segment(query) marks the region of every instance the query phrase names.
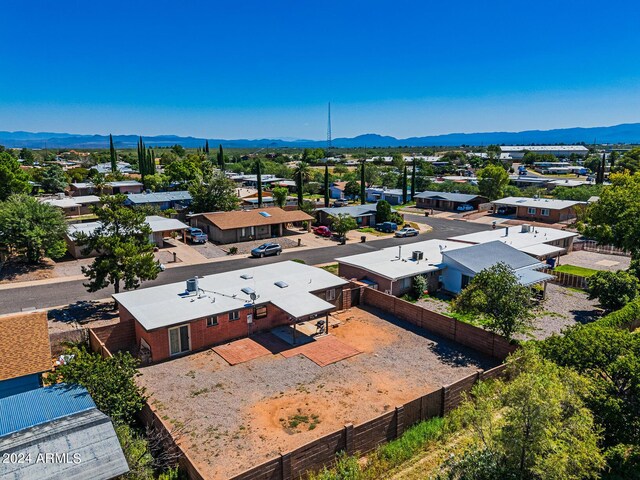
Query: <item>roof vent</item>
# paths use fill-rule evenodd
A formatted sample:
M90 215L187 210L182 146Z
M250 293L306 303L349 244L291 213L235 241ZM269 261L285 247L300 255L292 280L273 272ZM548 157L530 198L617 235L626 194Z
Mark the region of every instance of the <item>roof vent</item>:
M416 250L412 252L412 260L417 261L422 260L424 257L424 253L425 252Z
M276 281L278 282L273 283L280 288L284 288L288 287L288 284L286 282L282 281Z
M247 274L243 274L239 277L246 280L254 278L253 277L253 275L246 273Z
M196 294L198 290L198 279L196 278L191 278L186 281L186 291L190 294Z
M241 289L242 292L248 295L255 294L255 290L249 287L245 287Z
M262 211L258 213L260 214L260 215L266 218L271 217L271 213L270 215L269 213L265 211Z

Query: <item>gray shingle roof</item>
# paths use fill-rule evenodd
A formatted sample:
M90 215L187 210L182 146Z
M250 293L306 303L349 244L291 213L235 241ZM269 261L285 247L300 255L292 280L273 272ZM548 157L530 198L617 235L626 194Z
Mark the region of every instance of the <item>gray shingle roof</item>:
M171 192L156 192L150 193L128 194L127 201L134 204L156 203L160 203L172 201L189 201L193 199L188 191L175 191Z
M541 265L538 260L514 248L499 241L494 241L455 250L443 252L443 263L447 263L447 257L475 273L479 272L494 265L499 262L505 263L515 270L534 267Z
M433 191L423 191L423 192L416 194L414 198L422 198L427 199L432 198L446 200L448 201L464 203L475 199L479 197L479 195L467 194L445 192Z
M357 217L376 213L376 204L366 204L368 205L363 205L340 207L335 207L319 208L318 210L326 213L332 216L335 216L339 214L346 214L352 217Z

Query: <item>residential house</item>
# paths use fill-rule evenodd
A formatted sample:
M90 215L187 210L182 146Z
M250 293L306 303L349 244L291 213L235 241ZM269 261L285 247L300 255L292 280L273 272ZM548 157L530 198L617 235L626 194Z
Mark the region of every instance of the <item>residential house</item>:
M441 280L443 290L453 294L458 294L468 285L475 275L499 262L504 263L512 269L522 285L527 286L538 284L545 284L554 277L539 271L545 265L535 258L512 247L500 241L495 241L451 250L442 251L442 261L446 266L442 273Z
M113 426L108 416L98 410L87 390L77 385L61 384L42 387L42 373L52 369L52 360L46 312L39 311L0 317L0 460L0 478L7 479L42 480L72 479L79 480L107 480L126 474L129 469Z
M133 169L130 164L126 162L118 161L116 164L116 171L124 174L137 173ZM101 174L108 174L112 173L112 167L110 162L98 164L93 167Z
M329 188L330 192L330 199L345 199L344 192L344 188L348 182L344 181L336 181L331 184Z
M222 343L276 327L325 317L333 310L342 308L342 289L346 281L324 270L291 261L231 271L192 279L183 282L126 292L113 295L118 305L121 321L134 321L137 346L150 361L155 362L190 352L201 350Z
M356 205L341 207L329 207L316 209L317 220L320 225L331 226L335 217L338 215L347 215L355 219L358 227L374 226L376 223L376 204L366 204L364 205Z
M149 206L156 207L161 211L169 209L173 209L179 211L186 209L191 204L192 200L191 194L187 191L172 191L170 192L147 192L131 194L128 194L124 204L130 206Z
M365 189L366 201L369 202L377 202L381 200L387 201L390 205L399 205L403 203L403 195L401 189L388 189L385 187L369 187ZM407 201L409 200L411 193L409 188L407 194Z
M476 211L481 204L488 202L487 198L480 195L456 193L433 191L424 191L415 195L416 207L421 208L430 209L455 211L460 205L471 205Z
M419 275L426 277L428 291L433 292L439 290L439 283L442 270L447 267L442 262L442 252L459 248L465 248L469 246L459 242L438 240L434 239L395 247L390 247L370 252L345 257L337 258L339 269L339 275L345 278L357 280L385 292L398 296L405 294L411 289L413 278Z
M542 261L550 259L556 259L572 250L574 241L578 233L553 228L532 226L527 224L519 225L452 237L448 240L472 244L481 244L496 241L500 241L520 251L530 255Z
M94 205L98 205L100 202L100 198L95 195L78 196L72 197L68 197L63 193L61 193L56 196L50 197L42 197L37 200L61 209L66 217L72 217L90 214Z
M514 208L516 209L515 217L524 220L551 223L565 222L570 220L576 218L576 207L580 205L586 205L586 202L540 198L518 197L509 197L497 200L491 202L495 208L502 206Z
M216 212L196 214L190 217L191 225L199 228L208 234L210 240L222 244L253 240L268 239L283 236L290 226L302 226L303 222L307 222L307 230L315 218L300 210L294 210L286 211L278 207L268 207L270 208L223 212Z
M501 152L509 155L513 159L522 159L527 151L539 154L551 154L560 157L568 157L573 154L583 157L587 155L589 151L588 148L580 145L544 145L532 146L521 145L517 146L501 146L500 148Z
M173 237L179 238L186 243L186 230L190 227L180 221L175 219L152 215L145 218L146 223L148 224L152 231L149 237L149 242L160 248L164 245L164 238ZM84 247L78 244L77 237L79 233L89 235L95 231L100 225L99 221L91 222L70 224L65 238L69 253L75 258L84 258L97 255L96 251L86 255L83 253Z
M122 181L105 182L104 192L98 192L95 186L92 182L79 182L71 183L70 186L69 195L74 196L83 196L103 193L106 194L119 194L140 193L143 189L143 184L134 180L126 180Z

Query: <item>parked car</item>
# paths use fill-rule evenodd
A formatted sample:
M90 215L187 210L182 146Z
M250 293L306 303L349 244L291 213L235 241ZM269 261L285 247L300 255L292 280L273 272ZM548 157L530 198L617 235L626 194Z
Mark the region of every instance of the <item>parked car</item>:
M384 223L380 223L376 224L375 228L379 231L385 233L390 233L395 232L398 228L397 224L393 222L382 222Z
M410 227L405 227L395 232L395 237L405 237L416 236L419 234L418 230Z
M282 251L281 245L276 243L265 243L251 250L251 256L256 258L268 256L273 255L280 255Z
M332 206L335 207L341 207L348 206L348 201L346 200L337 200L333 202Z
M324 237L331 237L332 233L330 229L326 226L319 226L313 228L313 233L316 235Z
M208 239L207 235L200 229L193 227L189 227L186 232L186 237L191 240L192 243L206 243Z
M456 210L464 212L465 211L473 211L474 209L474 207L472 205L468 204L462 204L458 206Z

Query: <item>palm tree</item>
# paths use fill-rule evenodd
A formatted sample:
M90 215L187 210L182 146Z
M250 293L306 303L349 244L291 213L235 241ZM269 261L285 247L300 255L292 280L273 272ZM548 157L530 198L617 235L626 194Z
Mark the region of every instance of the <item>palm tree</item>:
M297 192L298 202L298 207L301 207L303 203L303 195L304 183L308 181L310 177L310 169L309 164L303 161L299 161L294 172Z
M328 164L325 163L324 182L324 200L325 208L329 207L330 201L329 177L329 175Z

